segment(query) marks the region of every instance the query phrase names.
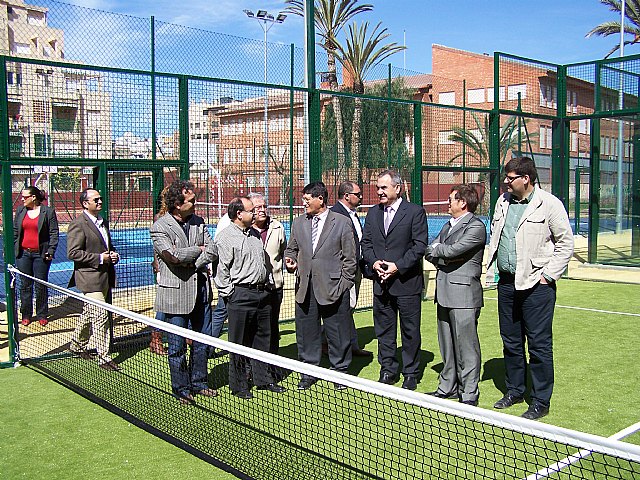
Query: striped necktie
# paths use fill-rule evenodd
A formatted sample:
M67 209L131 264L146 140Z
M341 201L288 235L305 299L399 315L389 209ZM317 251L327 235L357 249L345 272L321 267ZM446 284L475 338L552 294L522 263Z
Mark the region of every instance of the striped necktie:
M312 220L311 238L312 242L312 251L315 251L315 247L318 233L318 228L319 220L320 220L318 216L314 216Z

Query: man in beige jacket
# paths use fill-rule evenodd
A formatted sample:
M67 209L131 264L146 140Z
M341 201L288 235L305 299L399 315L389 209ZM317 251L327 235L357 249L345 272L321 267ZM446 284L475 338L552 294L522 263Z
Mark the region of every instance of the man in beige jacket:
M271 218L267 215L267 206L264 196L258 193L250 193L249 197L253 203L255 211L255 220L252 228L256 231L257 235L262 241L266 255L266 263L268 278L268 288L270 293L271 315L271 327L269 353L278 354L279 344L279 319L281 306L283 299L284 276L283 271L283 259L286 246L286 238L284 226L278 220Z
M552 324L556 295L556 282L564 272L573 253L574 241L567 213L561 200L535 186L538 177L535 164L529 157L511 159L504 167L507 192L498 199L492 221L487 278L487 285L498 282L498 307L500 331L503 343L507 393L493 406L498 409L505 409L524 400L527 362L524 347L525 338L528 345L529 367L532 381L530 406L522 416L528 419L538 419L548 414L554 381L552 338Z

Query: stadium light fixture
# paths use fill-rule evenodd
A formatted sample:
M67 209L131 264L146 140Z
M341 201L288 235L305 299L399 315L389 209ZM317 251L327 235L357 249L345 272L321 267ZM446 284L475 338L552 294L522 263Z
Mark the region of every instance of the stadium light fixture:
M258 21L263 30L264 36L264 82L265 86L264 109L264 159L265 197L268 204L269 200L269 153L268 130L268 93L266 85L268 80L268 71L267 42L268 32L275 23L282 24L286 18L286 15L280 12L275 17L266 10L260 10L254 15L252 11L244 9L244 12L248 18L252 18Z

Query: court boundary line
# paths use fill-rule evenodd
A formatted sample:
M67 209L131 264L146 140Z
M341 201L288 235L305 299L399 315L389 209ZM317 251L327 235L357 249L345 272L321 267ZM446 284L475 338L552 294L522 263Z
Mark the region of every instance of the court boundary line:
M560 308L576 310L592 312L627 316L640 317L640 313L623 312L613 311L598 309L583 307L572 306L564 305L557 305L556 303L555 308ZM496 297L485 297L485 300L492 300L496 301L499 299Z
M545 478L556 473L560 473L565 468L591 455L593 452L589 450L583 449L576 453L557 462L547 467L525 477L525 480L536 480L541 478ZM628 436L640 431L640 422L638 422L608 437L610 439L620 441Z

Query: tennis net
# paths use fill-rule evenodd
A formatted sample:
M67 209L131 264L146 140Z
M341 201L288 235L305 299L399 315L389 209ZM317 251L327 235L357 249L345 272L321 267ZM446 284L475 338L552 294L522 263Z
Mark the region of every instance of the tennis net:
M135 423L243 477L263 479L474 478L501 479L584 478L589 479L638 478L640 474L640 446L518 418L413 392L291 360L296 351L287 346L278 357L168 324L116 306L89 299L73 291L42 282L50 289L50 324L45 328L34 325L19 330L19 358L24 362ZM182 405L172 394L168 358L153 354L147 349L150 333L152 328L265 364L287 390L282 393L254 389L254 398L247 400L232 396L228 388L229 356L221 356L208 360L208 386L219 391L216 397L197 396L194 405ZM137 333L111 345L111 352L119 371L100 369L97 361L73 356L69 350L70 335L85 304L94 315L108 314L113 324L128 323ZM310 390L296 390L301 374L320 379ZM12 267L10 271L19 279L26 277ZM347 389L336 389L334 384L345 385Z

